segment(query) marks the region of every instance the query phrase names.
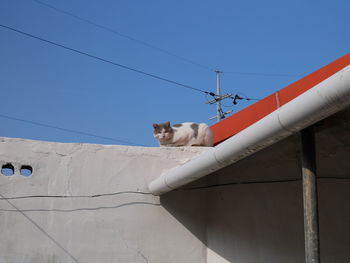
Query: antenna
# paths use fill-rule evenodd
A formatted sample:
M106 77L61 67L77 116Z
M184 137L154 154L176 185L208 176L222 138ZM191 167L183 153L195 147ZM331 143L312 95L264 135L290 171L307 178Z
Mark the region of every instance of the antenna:
M234 110L228 110L230 111L223 112L222 108L221 101L225 99L232 99L232 106L237 105L240 100L244 100L249 101L254 100L252 101L257 101L260 99L245 97L247 96L241 96L237 94L228 93L221 95L220 92L220 74L224 72L217 70L215 70L216 76L216 93L210 92L204 92L208 95L212 96L214 98L211 100L207 100L206 104L216 104L217 108L217 114L209 119L210 120L216 119L217 123L218 122L225 118L227 114L234 112L232 111Z
M220 92L220 74L223 72L221 71L217 70L213 71L216 73L216 94L209 94L211 95L215 98L205 103L208 104L212 104L216 103L217 107L217 115L213 117L212 117L208 120L216 119L217 121L218 122L223 119L224 119L226 114L228 114L232 112L232 110L225 112L222 111L221 100L232 97L232 94L227 94L221 95Z

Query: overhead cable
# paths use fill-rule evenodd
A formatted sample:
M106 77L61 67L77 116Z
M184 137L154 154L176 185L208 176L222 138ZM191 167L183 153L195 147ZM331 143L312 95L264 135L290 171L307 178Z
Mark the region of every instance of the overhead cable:
M129 40L138 43L147 47L164 53L168 55L184 61L186 62L205 69L211 71L216 71L212 67L205 65L175 54L167 50L130 36L124 33L122 33L112 28L95 22L77 15L71 12L64 10L52 5L42 1L38 0L31 0L41 5L51 9L55 11L69 16L81 21L112 33ZM250 72L228 71L224 71L223 73L242 75L254 75L258 76L277 77L297 77L302 75L294 74L276 74L272 73Z
M20 30L1 24L0 23L0 27L4 28L23 35L28 37L33 38L52 45L74 52L81 55L87 56L94 59L119 67L138 73L144 75L160 80L179 86L209 95L213 97L217 97L217 94L200 89L175 81L168 79L152 74L127 66L121 64L116 62L99 57L79 50L48 40ZM257 99L245 98L236 98L236 100L239 99L251 100L255 100Z
M156 46L141 40L135 38L120 32L116 30L101 24L92 21L67 11L46 3L39 0L32 0L35 2L39 4L47 7L57 12L62 13L69 16L94 26L96 27L107 31L134 42L138 43L147 47L164 53L168 55L176 58L186 62L205 69L210 71L214 71L213 69L208 66L202 64L175 54L162 48L160 48Z
M222 73L228 74L245 75L254 76L258 76L275 77L300 77L303 75L297 74L280 74L270 73L252 72L248 72L230 71L225 71Z
M87 56L94 59L107 63L141 74L160 80L176 85L189 89L190 89L207 94L209 92L196 88L174 81L165 78L152 74L124 65L123 65L119 63L90 54L58 43L48 40L20 30L1 24L0 23L0 27L4 28L23 35L32 38L36 39L67 50L74 52L81 55Z
M97 138L126 144L131 145L142 146L146 146L144 145L128 141L116 139L114 138L102 136L94 134L76 130L64 128L47 124L32 121L18 118L2 114L0 114L0 118L3 118L11 120L18 121L38 126L59 130L61 131L73 133Z

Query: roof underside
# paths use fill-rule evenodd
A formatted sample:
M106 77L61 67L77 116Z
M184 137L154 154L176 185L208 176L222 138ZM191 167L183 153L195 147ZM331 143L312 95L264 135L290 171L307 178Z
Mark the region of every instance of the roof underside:
M234 183L265 182L276 181L301 180L300 151L300 134L295 134L250 156L213 173L207 177L194 183L195 186L204 185L224 185ZM350 163L350 110L349 108L315 124L315 128L317 173L317 177L324 180L332 179L349 179Z

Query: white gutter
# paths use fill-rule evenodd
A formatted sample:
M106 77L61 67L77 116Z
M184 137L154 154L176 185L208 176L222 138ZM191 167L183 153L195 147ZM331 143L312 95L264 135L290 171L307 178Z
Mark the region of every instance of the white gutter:
M160 195L182 186L238 161L303 129L349 106L350 104L350 65L333 75L279 108L279 109L273 112L237 134L185 164L162 173L160 177L152 181L148 186L151 193L155 195Z

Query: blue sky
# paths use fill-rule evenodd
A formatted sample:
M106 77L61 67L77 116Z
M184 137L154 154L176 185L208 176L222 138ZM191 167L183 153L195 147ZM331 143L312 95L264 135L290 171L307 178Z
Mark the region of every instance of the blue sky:
M278 90L349 52L350 41L349 22L350 1L270 1L196 1L127 1L103 0L97 1L75 0L40 0L41 4L34 0L0 0L0 24L5 25L101 58L202 90L214 92L216 80L214 69L223 71L221 78L222 92L237 94L260 99ZM152 123L170 121L174 124L187 121L213 123L208 119L216 114L214 105L206 105L206 94L131 71L39 41L0 27L0 88L2 97L0 107L0 136L63 142L77 142L107 144L132 144L150 146L158 146L152 134ZM32 122L116 139L116 141L74 133L33 124ZM226 110L238 111L254 102L241 101L233 108L230 100L223 101ZM78 20L64 11L117 32L113 33L86 21ZM55 10L42 4L53 6ZM170 55L158 49L166 50Z

